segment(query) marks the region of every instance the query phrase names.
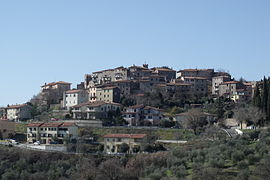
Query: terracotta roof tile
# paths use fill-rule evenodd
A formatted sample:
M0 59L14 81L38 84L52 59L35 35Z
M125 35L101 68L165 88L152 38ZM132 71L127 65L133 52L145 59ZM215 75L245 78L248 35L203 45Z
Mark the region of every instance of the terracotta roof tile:
M66 94L70 94L77 93L84 91L85 90L79 89L74 89L76 90L72 90L66 91Z
M5 108L8 109L18 109L28 105L26 104L20 104L16 105L11 105Z
M68 85L72 84L67 82L61 81L57 81L59 82L54 82L43 85L42 87L48 86L52 86L60 84L64 85Z
M31 123L26 125L28 126L26 127L39 127L43 124L45 123Z

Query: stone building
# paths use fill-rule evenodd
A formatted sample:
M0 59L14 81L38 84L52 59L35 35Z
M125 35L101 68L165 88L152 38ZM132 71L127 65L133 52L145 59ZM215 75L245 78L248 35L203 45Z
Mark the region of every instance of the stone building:
M212 80L212 78L214 75L214 69L185 69L178 71L176 77L176 78L189 77L201 77L205 78L209 80Z
M44 99L49 105L52 104L61 104L61 103L63 100L63 96L64 92L70 90L71 88L71 83L66 82L62 81L58 81L60 82L54 82L46 84L41 87L41 94Z
M120 101L120 93L121 93L119 88L115 86L107 87L102 86L98 86L96 90L96 97L97 101L112 102L119 103Z
M231 77L227 76L215 76L217 77L213 77L212 80L212 95L219 95L219 85L225 82L231 81Z

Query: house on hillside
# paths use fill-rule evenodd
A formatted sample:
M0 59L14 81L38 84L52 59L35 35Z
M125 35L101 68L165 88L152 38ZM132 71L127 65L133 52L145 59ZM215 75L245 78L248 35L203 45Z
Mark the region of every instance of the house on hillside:
M124 118L127 122L129 126L133 126L152 125L158 125L163 117L163 110L154 107L141 105L137 105L133 106L127 107L123 113L123 116Z
M111 102L118 103L120 102L120 95L121 93L119 88L115 86L108 86L110 87L104 86L106 87L102 86L98 86L96 89L96 97L97 101Z
M79 104L75 106L71 107L71 111L73 115L73 119L86 120L93 120L107 118L109 112L116 112L118 108L120 110L122 106L121 104L110 102L98 101L94 101L96 102L90 102Z
M57 140L58 143L63 143L65 138L69 140L76 139L78 138L78 128L76 124L74 123L52 122L48 122L50 123L31 123L27 125L27 142L30 144L35 142L38 141L42 144L49 144Z
M65 91L63 97L64 95L63 100L63 107L69 110L70 108L70 107L83 103L88 102L89 98L88 96L88 92L86 90L82 89L74 89L76 90L71 90Z
M142 143L146 141L147 135L145 134L108 134L104 136L104 151L105 153L112 154L121 153L121 145L125 143L126 144L128 145L128 153L136 153L140 151L141 149Z
M32 108L30 105L26 104L21 104L17 105L10 105L9 107L9 105L5 108L6 110L6 117L8 120L12 120L16 121L25 120L32 118L31 110Z
M41 85L41 94L44 98L47 104L61 104L61 103L63 99L63 93L71 89L71 83L66 82L62 81L58 81L60 82L45 83L42 87Z

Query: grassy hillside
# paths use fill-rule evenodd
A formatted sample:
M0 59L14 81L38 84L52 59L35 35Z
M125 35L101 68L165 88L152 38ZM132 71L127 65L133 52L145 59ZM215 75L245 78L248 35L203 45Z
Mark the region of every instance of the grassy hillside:
M190 130L178 129L144 129L131 128L119 127L109 128L104 127L102 128L82 128L81 127L80 132L82 132L90 134L97 136L98 140L101 141L103 140L103 136L107 134L114 133L119 133L132 134L139 133L148 134L149 136L153 136L157 138L155 139L168 140L187 140L191 139L195 137L194 133Z

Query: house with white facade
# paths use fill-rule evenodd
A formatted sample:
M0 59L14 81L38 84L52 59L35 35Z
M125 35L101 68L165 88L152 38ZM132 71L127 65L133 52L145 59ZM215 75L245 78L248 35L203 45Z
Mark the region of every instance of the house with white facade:
M49 144L56 141L61 144L64 143L64 139L70 140L79 138L78 137L78 128L75 123L59 122L50 122L46 123L31 123L27 125L27 142L30 144L35 142L38 141L42 144Z
M94 120L98 119L107 118L109 112L112 111L117 111L117 109L121 110L122 105L117 103L100 101L96 101L94 102L90 102L84 103L74 106L70 109L72 109L71 111L73 115L73 119L88 120Z
M15 105L7 106L6 109L6 118L9 120L16 120L14 121L26 120L32 118L31 109L33 108L27 104L21 104L19 105Z
M142 144L144 143L147 137L147 134L108 134L104 136L104 151L105 153L112 154L121 153L121 145L125 143L126 144L127 144L129 148L127 153L138 153L141 149Z
M83 103L88 102L89 98L88 96L88 92L86 90L82 89L75 89L77 90L72 90L66 91L64 92L63 103L63 107L69 110L70 108L70 107Z

